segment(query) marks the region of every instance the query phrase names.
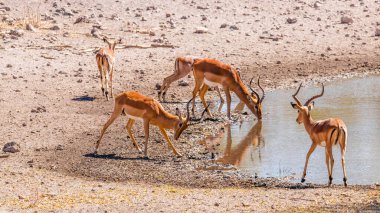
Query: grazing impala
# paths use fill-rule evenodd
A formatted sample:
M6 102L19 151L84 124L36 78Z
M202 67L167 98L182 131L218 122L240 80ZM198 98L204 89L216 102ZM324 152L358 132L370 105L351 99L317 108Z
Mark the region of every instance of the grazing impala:
M158 101L133 91L130 91L119 94L115 99L115 104L113 113L102 129L100 137L96 144L95 154L96 154L101 140L107 128L114 122L116 118L120 116L123 111L129 119L126 128L135 147L141 154L141 150L136 142L131 130L132 127L136 120L142 121L145 132L145 145L144 154L147 158L147 148L149 137L149 125L153 125L158 126L168 145L178 157L182 157L180 153L178 153L168 136L165 129L174 129L174 139L177 140L181 134L190 124L188 124L189 118L189 107L191 100L187 103L187 117L183 118L179 109L176 109L176 116L165 111Z
M257 92L252 89L251 85L253 78L251 79L250 86L252 93L250 94L243 83L237 71L229 65L225 64L213 59L201 59L199 60L195 60L194 66L194 70L195 86L193 91L193 95L192 110L194 117L195 98L198 92L204 106L206 108L206 102L204 97L207 91L210 86L222 86L225 92L226 97L227 101L227 115L230 120L231 118L230 114L231 98L230 91L233 91L239 98L241 102L243 102L258 119L262 119L262 102L265 97L265 93L258 80L258 85L263 93L261 99ZM211 112L207 109L208 116L212 116Z
M158 94L159 101L161 101L161 97L164 102L166 102L166 93L171 83L184 77L188 75L193 69L194 60L196 59L200 59L199 57L191 56L186 56L184 57L180 57L176 58L175 62L174 73L164 79L162 85ZM218 86L216 89L220 98L221 102L224 103L224 99L222 97Z
M111 97L113 97L113 91L112 82L114 67L115 61L115 57L114 52L116 44L120 44L121 43L121 39L112 42L110 41L105 37L102 39L108 44L108 48L103 48L98 51L96 55L96 59L98 67L100 74L100 83L102 92L106 97L109 101L108 92L109 94L108 89L109 85L107 84L110 84L110 89Z
M345 154L347 142L347 130L346 126L342 120L338 118L330 118L325 120L315 121L312 118L310 113L314 106L313 100L320 97L324 95L324 86L322 83L322 90L321 94L314 96L308 100L307 100L303 106L296 96L300 90L302 83L294 95L292 95L296 103L291 102L292 107L298 110L298 116L296 120L299 124L304 123L304 126L310 137L312 141L312 144L307 154L302 178L301 182L305 181L306 172L309 158L312 153L318 145L325 147L326 160L326 164L328 169L329 181L329 187L332 182L332 174L334 165L334 161L332 149L333 145L339 143L341 152L341 158L344 178L343 179L345 187L347 184L347 180L345 166Z

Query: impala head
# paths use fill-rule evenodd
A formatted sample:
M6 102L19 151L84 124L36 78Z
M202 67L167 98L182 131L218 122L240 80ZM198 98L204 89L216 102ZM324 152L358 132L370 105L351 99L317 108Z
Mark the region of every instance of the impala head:
M187 116L184 118L182 115L182 114L178 108L176 108L176 114L179 118L179 122L176 125L174 129L174 139L177 141L183 131L188 128L189 124L188 124L190 117L190 113L189 108L190 102L193 100L191 99L187 104Z
M174 139L176 140L180 137L181 133L191 125L195 124L193 123L189 123L190 115L190 109L189 111L190 104L193 99L193 98L188 101L186 106L187 112L187 116L185 117L182 116L182 114L178 108L176 108L176 115L178 116L179 120L174 129L175 133L174 134ZM207 110L210 105L211 104L209 104L202 113L202 115L200 119L198 120L202 120L203 116Z
M291 102L291 104L293 108L298 110L298 116L296 120L300 125L304 120L304 119L309 117L310 115L311 110L314 108L314 101L312 101L324 95L324 86L322 83L322 90L321 94L317 95L314 96L306 101L305 104L302 105L301 103L296 96L300 90L301 86L302 88L302 83L301 83L295 94L292 95L292 96L296 102L296 103Z
M250 81L249 87L251 91L250 100L254 103L255 113L256 111L255 115L256 115L258 119L262 119L262 103L265 97L265 93L262 87L261 86L259 81L260 77L258 79L258 85L262 92L262 97L260 98L259 94L253 89L251 85L253 80L253 77Z
M107 37L103 37L103 41L107 43L109 47L109 49L114 50L116 46L116 44L120 44L122 43L122 39L120 37L118 40L110 41Z

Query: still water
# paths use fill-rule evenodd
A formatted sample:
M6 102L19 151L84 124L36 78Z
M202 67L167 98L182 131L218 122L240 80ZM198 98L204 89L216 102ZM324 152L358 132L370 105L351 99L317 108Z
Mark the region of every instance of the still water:
M296 90L291 90L277 90L266 95L263 108L265 114L262 122L253 121L229 125L220 134L213 138L209 138L205 141L209 146L217 140L219 144L213 148L216 155L215 160L220 163L234 165L240 170L259 177L289 177L298 182L301 178L306 156L311 144L309 137L302 124L296 123L297 111L290 106L291 96ZM312 112L312 116L315 121L331 117L339 117L347 124L348 134L346 157L346 164L348 184L372 184L380 181L380 76L370 76L366 78L336 81L325 85L325 92L324 96L315 100L315 107ZM322 183L328 183L328 174L325 159L325 148L318 146L310 158L305 182ZM343 174L341 162L340 147L338 145L333 147L333 154L335 162L333 173L333 183L342 184ZM301 102L305 102L308 98L321 92L321 85L302 88L298 96ZM237 104L236 98L231 109Z

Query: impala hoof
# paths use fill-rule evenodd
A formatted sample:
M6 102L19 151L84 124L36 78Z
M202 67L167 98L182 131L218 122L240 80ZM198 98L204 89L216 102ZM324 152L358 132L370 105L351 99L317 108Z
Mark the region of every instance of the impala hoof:
M347 178L343 178L345 188L346 186L347 188Z
M180 154L176 154L177 158L181 158L184 157Z
M301 183L304 183L305 182L305 178L302 178L301 181Z

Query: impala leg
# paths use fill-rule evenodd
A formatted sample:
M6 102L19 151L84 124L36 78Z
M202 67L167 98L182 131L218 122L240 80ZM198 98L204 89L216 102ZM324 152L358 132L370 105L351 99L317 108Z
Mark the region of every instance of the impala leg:
M220 90L218 86L216 86L216 88L218 95L220 99L221 104L225 103L224 102L224 100L221 94Z
M165 103L166 101L166 92L172 82L169 81L170 77L174 75L173 74L169 76L165 78L164 78L163 82L158 95L159 95L159 99L161 102L161 97Z
M99 57L96 58L96 59L99 72L100 76L99 74L100 81L100 85L102 92L103 96L104 94L103 79L103 74L102 67L101 63L102 64L101 60L103 60Z
M107 99L108 101L109 99L109 95L108 97L109 91L108 93L109 83L109 71L107 68L107 71L105 73L105 95Z
M205 84L204 84L200 91L199 95L202 102L205 108L206 108L207 108L207 112L207 113L211 118L212 116L212 115L209 109L209 107L208 109L207 107L207 103L205 99L205 95L209 87Z
M144 125L145 137L145 142L144 146L145 144L144 151L144 158L147 159L148 159L147 153L147 149L149 137L149 120L144 120L144 124L142 125Z
M341 151L341 157L343 172L344 177L343 179L345 187L347 187L347 179L346 174L345 163L345 159L346 145L345 141L342 143L340 143Z
M168 144L168 145L172 150L175 155L177 155L177 157L181 157L183 156L179 153L177 151L175 147L171 142L171 141L166 132L164 128L159 128L161 132Z
M307 154L306 159L305 165L304 168L303 175L301 181L302 183L305 182L305 179L307 168L310 155L312 154L315 149L317 145L317 144L313 142Z
M199 80L197 80L197 77L196 77L194 72L195 81L195 85L194 89L192 93L192 116L195 117L195 98L202 85L204 81L203 79Z
M325 150L326 162L326 164L328 172L328 176L330 179L331 175L330 158L329 154L327 150L327 147Z
M114 110L109 119L103 127L100 137L97 142L96 145L94 153L95 154L97 153L99 145L104 134L107 129L115 120L121 113L123 108L122 105L119 105L115 104Z
M332 145L331 145L327 147L327 151L329 155L330 159L330 167L329 182L329 187L332 183L333 177L332 178L334 163L334 159L332 151Z
M230 91L228 87L224 87L225 95L226 95L227 105L227 116L231 121L231 96Z
M142 153L142 151L138 145L135 139L131 130L131 129L135 122L135 120L131 119L129 119L127 124L126 127L127 130L132 141L134 146L139 152L140 153Z
M113 97L113 74L114 68L112 68L110 74L110 93L112 99Z

